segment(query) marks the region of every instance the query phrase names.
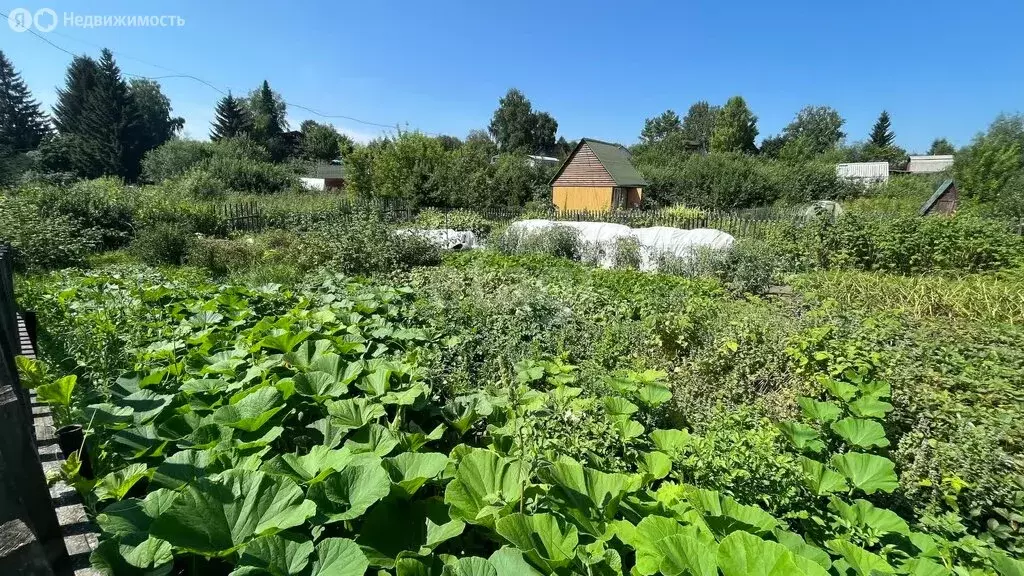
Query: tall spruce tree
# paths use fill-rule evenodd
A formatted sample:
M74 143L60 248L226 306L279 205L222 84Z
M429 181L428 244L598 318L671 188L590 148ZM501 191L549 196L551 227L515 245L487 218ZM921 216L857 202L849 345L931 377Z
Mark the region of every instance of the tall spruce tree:
M885 148L894 144L895 136L891 129L891 122L890 117L887 111L883 110L872 129L869 138L869 142L879 148Z
M240 99L234 98L230 92L218 102L215 112L215 117L210 135L211 140L215 141L225 138L231 138L251 133L253 127L251 118L244 102Z
M34 99L20 75L15 69L4 53L0 50L0 155L5 156L35 150L50 130L49 121Z
M110 51L104 48L97 66L94 87L88 92L81 120L81 129L76 146L81 148L81 155L89 158L93 164L84 169L85 176L116 175L131 181L138 177L142 157L145 151L145 128L137 104Z
M54 123L61 136L70 136L82 133L82 118L87 97L95 85L98 66L95 60L87 56L75 56L68 68L65 77L65 87L57 89L57 101L54 107Z

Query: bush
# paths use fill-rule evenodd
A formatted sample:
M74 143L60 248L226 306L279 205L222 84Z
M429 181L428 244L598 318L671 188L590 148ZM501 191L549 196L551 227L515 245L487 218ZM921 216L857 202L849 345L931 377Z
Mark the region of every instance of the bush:
M1024 169L1017 172L1007 180L1000 191L996 203L996 209L999 214L1012 218L1020 220L1024 220Z
M463 231L468 230L481 237L487 236L492 231L493 223L476 213L468 210L456 210L445 212L432 208L428 208L421 211L417 216L415 223L417 227L428 229L436 229L445 228Z
M529 254L541 254L559 257L579 261L584 253L582 243L578 230L569 227L556 225L549 228L537 231L526 231L516 228L507 229L498 240L497 246L498 250L506 254L524 255Z
M80 181L67 186L57 186L38 183L25 185L15 190L14 194L28 199L39 207L44 213L68 217L69 221L75 222L81 232L97 240L99 249L116 249L129 243L134 231L134 217L135 193L133 189L127 189L120 180L113 178L102 178L93 180Z
M408 269L419 266L433 266L441 263L441 248L416 235L396 236L379 214L368 212L352 214L348 221L341 225L322 225L318 230L300 235L297 243L282 253L282 258L293 259L303 269L313 269L328 266L338 271L352 275L364 275Z
M199 237L188 243L187 250L184 260L186 264L208 269L211 273L217 276L223 276L244 271L259 265L263 259L265 250L263 246L253 238L247 238L239 240L227 240Z
M634 237L625 237L616 239L614 247L614 268L619 269L623 269L638 270L642 263L640 242Z
M190 247L195 240L194 234L187 226L177 223L161 222L142 229L131 246L132 251L144 262L151 265L179 265L183 264Z
M227 185L221 180L206 169L202 167L197 167L191 169L178 179L175 183L178 189L184 194L195 198L206 199L212 199L221 198L227 193Z
M1024 166L1024 115L1006 116L1001 115L992 123L987 132L976 136L970 145L960 150L956 155L953 169L959 188L964 196L982 201L993 201L1012 176Z
M239 157L220 155L215 155L201 164L199 168L208 173L210 178L218 182L222 182L227 189L243 193L264 194L279 192L293 185L296 181L286 167L268 162Z
M77 222L64 215L46 215L31 198L11 197L0 195L0 243L9 244L13 250L15 267L20 270L64 268L83 264L85 257L97 243L97 238L80 230Z
M184 175L200 163L213 156L216 147L214 143L189 140L174 139L148 152L142 162L143 177L147 182L158 183Z
M811 200L834 199L854 195L858 190L837 177L834 166L822 163L802 163L792 164L735 153L713 153L705 155L691 155L668 164L645 165L639 160L638 165L650 184L644 194L661 205L682 203L691 206L716 209L732 209L762 206L780 201L788 203L798 203Z

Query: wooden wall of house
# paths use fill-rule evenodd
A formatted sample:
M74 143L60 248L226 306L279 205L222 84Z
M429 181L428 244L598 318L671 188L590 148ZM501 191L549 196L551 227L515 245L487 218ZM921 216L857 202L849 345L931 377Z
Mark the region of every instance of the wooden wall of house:
M949 188L946 192L942 194L930 211L929 213L946 215L951 214L956 211L958 203L958 191L955 185Z
M617 184L598 159L588 144L584 144L577 152L559 176L552 184L557 187L613 187Z
M552 189L552 203L560 210L580 210L603 211L611 209L613 186L560 186L556 184Z

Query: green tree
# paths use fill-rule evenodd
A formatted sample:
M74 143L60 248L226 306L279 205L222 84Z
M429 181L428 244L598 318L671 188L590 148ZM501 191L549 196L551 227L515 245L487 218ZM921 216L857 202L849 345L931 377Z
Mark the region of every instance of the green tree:
M215 112L215 116L210 135L210 139L215 141L225 138L233 138L245 134L251 133L253 127L252 120L245 102L235 97L229 92L225 97L218 101Z
M528 154L551 154L555 150L557 123L551 115L545 112L535 112L530 102L520 90L512 88L499 101L499 105L493 115L488 130L501 152L520 152Z
M722 152L742 152L749 153L756 152L755 139L758 133L756 116L751 112L743 98L739 96L734 96L728 100L718 116L712 136L710 145L711 151Z
M892 145L895 140L895 136L891 128L891 120L887 111L883 110L873 127L869 135L869 143L880 149L884 149Z
M682 123L679 117L673 110L669 109L658 116L646 119L644 127L640 135L640 142L649 144L661 141L673 133L678 133L682 128Z
M710 151L710 143L721 107L712 105L703 100L695 103L690 107L682 122L681 131L683 139L687 140L693 143L696 149L705 152Z
M65 87L57 89L57 101L54 107L54 123L61 136L69 136L83 134L82 118L88 96L95 86L98 66L95 60L87 56L75 56L69 66L65 75Z
M461 147L463 143L459 138L454 136L448 135L440 135L436 137L441 144L444 149L449 152L453 151Z
M145 149L145 126L137 104L110 51L104 48L99 59L95 85L87 98L83 118L84 133L79 135L95 165L95 170L86 171L90 176L116 175L129 180L136 179L141 169L140 165Z
M487 130L476 129L470 131L467 135L464 141L464 146L479 150L489 156L493 155L498 153L498 146Z
M760 154L769 158L779 158L788 140L784 135L777 135L769 136L763 139L759 149Z
M340 157L345 158L354 151L356 147L356 143L348 134L338 132L338 142Z
M252 135L255 140L263 145L270 151L272 158L276 161L283 159L288 151L288 144L284 135L288 128L286 120L286 105L282 97L271 89L268 82L264 80L261 87L251 92L247 101L247 107L253 123Z
M837 145L845 138L846 134L841 130L845 121L835 109L827 106L809 106L800 110L792 122L784 129L783 134L790 143L798 140L802 141L797 146L810 151L814 155L821 154Z
M932 143L927 153L929 155L950 155L954 154L956 150L953 144L945 138L937 138Z
M332 161L340 158L341 154L340 145L340 135L333 126L316 122L312 120L306 120L301 125L302 141L301 150L302 157L309 160L322 161Z
M963 194L984 201L994 200L1012 176L1024 166L1024 115L1000 115L990 126L987 132L977 135L969 146L964 147L957 153L954 164L954 175Z
M0 156L8 156L35 150L50 131L49 121L34 99L23 80L4 53L0 50Z
M182 117L171 117L172 110L170 101L162 92L159 83L146 79L132 79L129 85L132 97L135 101L141 117L142 125L142 141L141 145L144 153L154 149L175 137L183 129L185 121Z

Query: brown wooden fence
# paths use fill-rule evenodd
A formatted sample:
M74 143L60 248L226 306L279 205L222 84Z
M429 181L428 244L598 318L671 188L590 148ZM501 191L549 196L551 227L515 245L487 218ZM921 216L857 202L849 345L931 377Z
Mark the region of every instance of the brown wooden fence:
M0 545L0 574L61 574L67 572L68 554L40 459L33 424L33 411L29 392L21 386L14 357L21 353L23 332L19 328L19 316L15 302L12 254L8 247L0 246Z

